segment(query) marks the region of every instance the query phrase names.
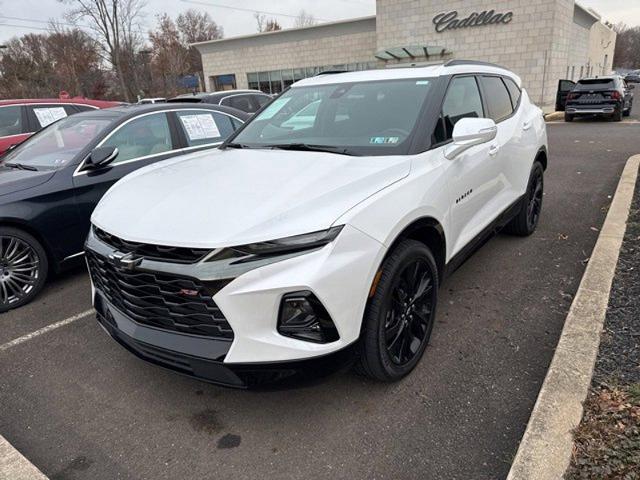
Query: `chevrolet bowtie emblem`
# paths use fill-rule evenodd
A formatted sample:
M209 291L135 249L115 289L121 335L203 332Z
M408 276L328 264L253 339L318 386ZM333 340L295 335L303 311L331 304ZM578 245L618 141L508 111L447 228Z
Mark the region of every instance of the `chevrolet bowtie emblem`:
M111 260L112 264L118 268L129 270L134 270L142 261L142 257L136 256L132 252L126 253L115 252L115 253L109 255L109 259Z

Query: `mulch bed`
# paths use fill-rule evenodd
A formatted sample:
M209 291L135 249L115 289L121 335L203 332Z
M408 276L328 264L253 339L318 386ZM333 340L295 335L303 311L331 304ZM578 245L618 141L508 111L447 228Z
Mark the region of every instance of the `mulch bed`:
M585 410L581 423L574 433L575 440L571 465L565 476L566 480L596 479L601 480L640 480L640 179L636 189L614 279L603 333L590 391L584 406Z

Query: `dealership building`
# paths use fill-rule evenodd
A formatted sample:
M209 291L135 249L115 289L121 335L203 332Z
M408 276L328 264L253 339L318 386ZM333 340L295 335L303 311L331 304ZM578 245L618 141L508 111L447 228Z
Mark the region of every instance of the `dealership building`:
M310 27L277 31L204 42L195 44L202 56L207 91L237 88L254 88L269 93L278 93L295 81L325 70L356 70L424 65L456 59L473 59L500 64L519 74L532 100L541 105L553 104L558 80L610 74L616 35L596 12L570 0L377 0L375 16L322 24Z

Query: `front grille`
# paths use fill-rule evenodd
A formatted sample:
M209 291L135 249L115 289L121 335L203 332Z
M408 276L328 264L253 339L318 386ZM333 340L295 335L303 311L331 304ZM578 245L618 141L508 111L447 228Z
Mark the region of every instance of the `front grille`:
M233 339L233 331L221 311L211 297L221 288L221 283L212 288L195 279L157 272L143 271L130 271L116 267L110 260L87 249L86 256L94 286L103 294L111 304L137 323L166 330L218 338Z
M114 249L124 253L133 253L151 260L164 261L178 263L194 263L200 260L212 250L208 249L201 249L165 246L127 241L94 226L93 229L95 234L101 241Z

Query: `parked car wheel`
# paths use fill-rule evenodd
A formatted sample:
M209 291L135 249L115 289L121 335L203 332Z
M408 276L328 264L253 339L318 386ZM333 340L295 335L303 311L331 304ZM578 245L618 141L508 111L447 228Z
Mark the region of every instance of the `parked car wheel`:
M10 227L0 227L0 313L18 307L31 301L40 291L43 287L47 276L48 268L48 262L46 254L40 243L31 235L21 230Z
M536 230L539 220L542 208L544 185L544 170L541 163L536 161L533 166L530 177L526 196L519 213L511 221L504 229L504 233L520 236L529 236Z
M358 372L380 381L395 381L407 375L416 365L422 356L427 345L433 328L438 292L438 272L435 260L429 248L422 243L414 240L404 240L394 250L383 264L375 291L366 309L362 332L360 357L356 368Z
M630 103L628 109L627 109L623 112L623 116L625 117L629 117L630 116L632 111L633 103Z
M565 112L564 118L565 122L572 122L574 119L574 115L566 113Z
M614 122L618 122L622 121L623 115L623 107L621 106L620 108L616 109L612 115L612 119Z

